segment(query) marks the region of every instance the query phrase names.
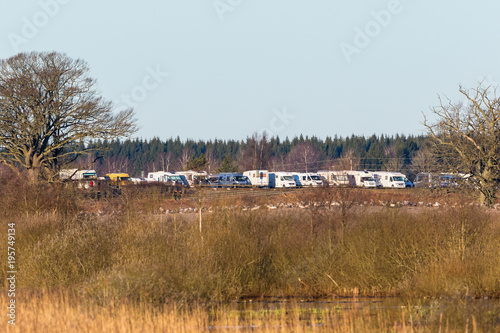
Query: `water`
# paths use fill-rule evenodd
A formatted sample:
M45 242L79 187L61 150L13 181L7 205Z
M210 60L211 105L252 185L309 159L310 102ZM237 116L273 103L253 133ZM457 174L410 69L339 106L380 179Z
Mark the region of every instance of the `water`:
M475 299L471 298L425 299L408 299L400 297L350 297L346 298L333 298L315 299L285 298L247 299L227 304L223 307L228 317L236 317L240 319L239 324L231 327L211 326L211 330L225 330L233 328L239 330L254 330L265 326L280 327L288 323L287 316L296 317L305 326L310 325L319 330L337 330L342 331L342 324L367 327L371 325L376 329L402 330L411 327L417 331L428 331L441 330L480 332L500 332L500 299L496 298Z

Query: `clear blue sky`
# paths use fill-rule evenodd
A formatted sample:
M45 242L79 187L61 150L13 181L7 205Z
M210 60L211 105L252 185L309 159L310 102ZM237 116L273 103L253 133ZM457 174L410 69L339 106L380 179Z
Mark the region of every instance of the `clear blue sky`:
M422 114L438 103L437 94L460 100L457 90L460 83L467 87L475 86L481 78L493 84L500 80L500 46L498 39L500 28L500 1L405 0L371 1L228 0L82 1L70 0L2 1L1 21L0 58L7 58L23 51L55 51L86 60L103 96L121 106L134 105L140 128L136 136L149 139L156 136L162 139L179 136L183 139L241 139L264 130L281 137L301 135L334 136L385 134L422 134Z

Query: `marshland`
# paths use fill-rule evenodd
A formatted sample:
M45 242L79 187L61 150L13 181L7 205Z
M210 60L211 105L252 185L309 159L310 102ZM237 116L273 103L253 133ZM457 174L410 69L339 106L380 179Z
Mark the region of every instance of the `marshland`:
M2 234L7 234L7 223L16 224L17 270L17 325L8 331L114 331L175 332L212 330L219 331L259 331L354 332L397 331L490 332L500 329L500 216L499 211L478 206L465 193L441 193L398 191L388 192L330 188L299 192L284 192L270 197L241 195L202 200L194 198L175 201L157 191L141 195L134 188L124 189L121 196L97 201L82 195L82 190L66 186L32 185L2 182ZM366 202L402 202L423 200L425 196L444 203L437 207L371 205ZM8 267L4 256L1 260L2 275L7 276ZM2 293L3 304L8 295Z

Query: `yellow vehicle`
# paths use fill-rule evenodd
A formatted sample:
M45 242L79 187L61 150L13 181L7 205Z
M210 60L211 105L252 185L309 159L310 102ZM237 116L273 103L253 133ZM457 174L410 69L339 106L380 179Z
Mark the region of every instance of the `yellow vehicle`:
M130 176L126 173L110 173L105 175L105 179L107 180L110 185L115 186L119 188L124 185L130 182L131 180Z

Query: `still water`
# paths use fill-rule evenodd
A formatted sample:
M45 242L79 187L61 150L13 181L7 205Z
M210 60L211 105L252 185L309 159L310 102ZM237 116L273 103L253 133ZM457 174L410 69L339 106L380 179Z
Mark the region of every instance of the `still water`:
M225 304L219 311L223 309L226 316L239 318L238 324L232 327L212 325L210 330L223 330L232 329L257 331L264 327L278 327L282 329L287 325L293 326L299 323L304 327L309 327L315 331L342 331L346 329L357 331L369 331L373 330L390 331L410 331L425 332L429 331L456 332L500 332L500 298L488 298L476 299L472 298L410 299L398 297L350 297L348 298L302 299L298 298L281 298L249 299Z

